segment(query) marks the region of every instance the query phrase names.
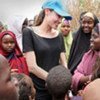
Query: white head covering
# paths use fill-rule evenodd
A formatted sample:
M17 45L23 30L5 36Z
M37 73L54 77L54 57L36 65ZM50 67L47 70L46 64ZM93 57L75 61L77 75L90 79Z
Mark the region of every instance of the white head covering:
M89 12L87 12L87 13L83 15L83 17L87 17L85 16L92 18L94 21L94 18L93 13Z
M14 15L16 16L11 16L9 17L7 22L8 28L8 30L12 31L15 35L18 43L21 50L22 52L22 27L24 20L25 22L26 17L25 17L18 15Z

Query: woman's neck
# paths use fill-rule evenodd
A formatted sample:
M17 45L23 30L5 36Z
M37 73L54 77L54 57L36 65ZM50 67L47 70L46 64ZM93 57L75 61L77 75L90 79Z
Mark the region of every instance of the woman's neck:
M56 30L52 29L52 27L50 27L44 20L43 23L39 26L36 27L36 34L37 34L43 37L49 38L53 38L57 36L58 34Z
M47 23L48 22L44 21L43 22L39 27L38 25L39 30L40 30L45 34L46 34L49 33L47 34L51 33L52 29Z

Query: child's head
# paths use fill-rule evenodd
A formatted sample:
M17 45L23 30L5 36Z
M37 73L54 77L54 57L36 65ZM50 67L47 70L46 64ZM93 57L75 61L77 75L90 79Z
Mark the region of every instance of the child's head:
M24 74L16 74L18 73L12 75L12 79L15 78L17 78L19 85L18 83L19 89L19 100L28 100L32 99L33 100L35 96L35 89L32 81L30 77Z
M98 23L94 28L92 32L90 42L90 46L92 50L100 51L100 23Z
M60 26L60 30L63 35L66 36L69 34L71 29L71 25L70 20L63 19L61 25Z
M57 65L59 66L56 66L50 70L49 74L46 81L47 82L47 86L48 90L53 97L54 100L60 100L64 99L66 94L67 94L69 89L70 89L72 76L71 75L70 71L63 66L61 65Z
M3 55L8 54L14 51L17 53L15 54L21 55L22 54L17 43L16 38L13 32L9 31L5 31L1 33L0 34L0 50L1 54L5 54Z
M0 100L18 100L18 94L16 89L12 81L11 82L11 77L9 64L6 58L4 58L1 54L0 56Z
M15 47L15 42L12 36L8 34L5 34L2 38L2 47L4 51L9 53L13 51Z

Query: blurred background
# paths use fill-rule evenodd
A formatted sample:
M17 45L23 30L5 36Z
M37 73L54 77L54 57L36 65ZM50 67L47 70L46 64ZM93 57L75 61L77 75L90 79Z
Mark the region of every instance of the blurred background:
M7 18L12 15L22 15L28 17L29 19L33 19L36 14L38 14L41 9L41 6L44 0L0 0L0 21L3 21L1 22L6 23ZM72 16L73 17L72 24L72 28L74 31L77 27L78 29L79 23L78 24L79 19L79 16L81 12L86 11L91 11L97 15L100 20L100 0L63 0L63 2L66 8Z
M0 0L0 21L5 22L6 22L7 18L12 15L22 15L28 17L29 19L33 19L36 14L41 10L41 7L43 0Z
M68 0L64 1L66 5L66 6L68 9L73 18L72 23L72 29L73 31L77 29L75 28L78 28L79 24L78 21L79 23L79 17L81 16L78 16L82 13L81 12L85 11L89 11L94 13L98 18L100 21L100 0Z

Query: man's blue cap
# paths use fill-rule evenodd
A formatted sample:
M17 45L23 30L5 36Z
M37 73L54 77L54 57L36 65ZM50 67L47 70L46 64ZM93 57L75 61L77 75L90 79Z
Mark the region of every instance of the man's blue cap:
M72 20L72 19L71 15L67 13L66 9L65 9L63 4L62 4L61 0L47 0L43 3L42 7L43 9L48 8L53 10L58 14L68 20Z

